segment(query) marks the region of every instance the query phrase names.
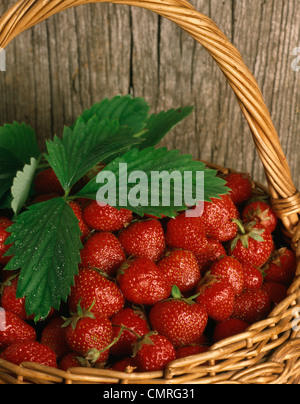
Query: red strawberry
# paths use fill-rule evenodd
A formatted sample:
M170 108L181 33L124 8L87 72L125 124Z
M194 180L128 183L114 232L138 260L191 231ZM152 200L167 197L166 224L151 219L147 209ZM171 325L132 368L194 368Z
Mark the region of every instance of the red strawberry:
M129 358L125 358L113 364L111 369L116 371L123 372L131 373L133 372L137 372L137 366L136 359L131 357L127 357Z
M73 202L69 202L69 204L73 211L79 222L79 226L82 234L81 236L81 240L85 240L88 236L90 234L90 230L86 224L83 219L82 212L80 205L76 202L72 201Z
M235 291L232 287L227 281L211 275L207 274L197 287L197 291L200 295L196 298L196 302L202 306L206 311L209 317L216 321L224 321L228 319L231 315L233 311L235 295Z
M95 363L100 363L104 362L108 359L109 353L108 347L112 341L112 333L113 335L112 325L108 318L98 314L93 314L88 311L83 311L78 310L79 312L77 316L76 314L67 321L65 325L67 326L66 331L66 340L72 351L77 352L86 358L92 352L98 354L93 361Z
M86 362L87 363L84 358L79 357L79 354L75 352L71 352L63 357L60 362L59 365L59 369L64 371L68 371L68 369L76 367L80 367L82 366L81 364L82 362Z
M105 231L112 232L119 231L128 225L132 220L132 212L126 209L121 209L119 210L114 207L107 205L103 206L98 205L97 201L93 201L83 210L83 217L86 224L92 229L99 231Z
M287 287L281 284L274 282L265 282L262 287L262 290L266 292L274 305L278 305L280 303L287 297L287 293L288 291Z
M238 218L239 216L238 210L228 195L224 195L220 197L222 199L212 199L212 203L206 202L204 204L204 211L202 217L203 222L206 229L206 235L211 238L215 239L221 242L224 242L233 239L236 235L238 229L236 223L233 222L233 220Z
M279 283L285 286L290 286L295 276L297 264L296 256L295 252L287 248L282 248L274 253L269 261L263 269L265 276L265 281L270 282L274 282Z
M175 348L188 345L195 343L199 343L200 338L204 332L207 324L208 318L206 311L199 305L191 300L178 298L160 302L152 307L149 317L152 328L165 337L173 344Z
M45 194L36 196L32 201L32 204L35 204L45 202L49 200L54 199L58 197L60 197L60 195L56 193L48 193L50 194Z
M6 221L3 220L2 222L2 226L0 226L0 264L7 265L10 260L13 257L4 257L4 256L9 249L10 249L11 245L6 245L5 243L10 234L6 229L12 225L14 223Z
M161 258L165 250L165 238L163 229L160 221L153 219L148 219L150 220L139 221L131 223L130 225L119 234L119 240L125 252L128 256L143 257L156 261Z
M177 248L187 250L193 252L197 256L206 252L208 242L202 220L198 217L187 217L184 212L174 219L171 219L168 221L166 234L166 243L169 248L175 249Z
M110 276L114 276L118 267L126 260L126 257L122 247L117 237L113 233L107 232L93 234L87 241L84 247L81 251L81 259L82 263L81 266L85 267L89 267L96 268L104 272Z
M241 263L236 259L234 257L230 257L226 256L215 262L212 266L209 273L213 276L218 277L227 281L232 287L237 295L240 295L244 289L245 277L243 267Z
M52 168L49 168L39 173L34 180L35 190L38 195L42 195L51 193L55 193L61 195L65 194L64 193L63 189L55 173Z
M275 213L269 204L265 202L261 201L251 202L248 206L246 206L242 214L242 218L244 222L251 222L255 221L268 231L269 233L273 233L277 227L278 219Z
M113 338L117 338L121 330L122 325L132 330L141 337L145 335L150 331L146 320L137 312L130 308L126 308L121 310L112 317L111 321L113 325ZM132 354L133 344L137 341L137 336L128 330L126 328L121 334L117 342L113 345L111 349L111 353L116 357L120 357L129 356Z
M57 368L56 355L50 348L39 343L35 341L24 341L14 343L7 348L0 356L0 358L16 365L20 365L24 362L32 362L41 364L50 367Z
M5 217L0 217L0 228L6 229L12 225L13 223L12 221Z
M8 311L0 310L0 350L7 347L15 342L26 341L32 340L32 341L37 339L36 330L15 314Z
M126 300L132 303L143 305L153 305L159 301L168 298L171 293L171 283L168 277L163 272L154 262L147 258L137 258L128 261L120 267L117 279L118 284Z
M70 348L66 341L66 329L62 326L65 322L61 317L57 317L50 322L44 329L41 336L41 343L46 346L52 349L52 351L56 353L58 361L63 357L71 352Z
M176 359L179 359L187 357L196 355L207 352L209 348L208 346L199 345L195 344L196 345L192 345L185 347L181 347L176 349Z
M246 174L236 173L232 173L228 175L227 175L225 179L227 182L226 186L230 188L231 190L229 194L230 197L235 205L239 205L244 202L245 202L251 198L252 194L252 184L250 178L250 176Z
M125 302L122 293L116 284L99 273L95 269L84 268L79 270L79 274L75 278L75 284L71 289L71 293L69 297L69 308L71 312L76 312L79 302L82 308L87 309L92 306L91 312L95 314L101 314L106 317L110 317L123 308Z
M239 221L239 233L237 237L233 240L229 249L229 255L233 256L237 259L242 262L247 262L251 263L257 267L260 267L265 264L268 259L275 248L273 240L271 234L260 225L255 223L250 223L243 226Z
M227 255L226 251L222 243L217 240L212 239L208 237L208 243L207 248L204 253L196 255L196 258L200 269L201 275L204 275L207 271L212 263Z
M245 290L241 295L236 297L234 304L234 309L232 315L233 318L241 319L249 324L252 324L260 321L266 318L270 314L271 308L271 301L267 293L261 289L259 290Z
M244 262L246 263L243 263L243 266L245 278L244 290L257 290L261 288L263 283L263 276L260 270L253 265L253 264Z
M213 341L216 343L220 341L228 338L242 333L246 331L249 326L245 321L239 319L231 318L223 322L216 324L213 335Z
M144 372L148 372L162 370L167 366L167 364L176 359L176 355L175 350L171 342L166 338L164 336L158 335L152 332L147 335L135 345L135 361L138 367L138 371Z
M177 249L167 252L162 260L158 262L158 266L169 278L172 285L176 285L182 293L190 291L195 288L201 279L201 274L197 262L195 255L192 252L184 250Z

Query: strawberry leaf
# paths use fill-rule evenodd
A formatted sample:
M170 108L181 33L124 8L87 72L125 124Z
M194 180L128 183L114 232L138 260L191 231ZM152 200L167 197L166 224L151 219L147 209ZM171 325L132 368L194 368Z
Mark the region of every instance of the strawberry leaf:
M65 301L70 293L70 288L74 281L74 277L78 272L78 265L80 261L80 250L82 246L80 239L80 231L77 218L71 208L63 198L57 198L46 202L30 206L27 211L20 214L15 224L10 227L11 234L5 244L13 244L7 253L14 255L5 269L10 270L20 269L20 273L17 292L17 298L26 297L25 305L28 316L34 315L36 319L45 318L52 308L59 309L61 301Z

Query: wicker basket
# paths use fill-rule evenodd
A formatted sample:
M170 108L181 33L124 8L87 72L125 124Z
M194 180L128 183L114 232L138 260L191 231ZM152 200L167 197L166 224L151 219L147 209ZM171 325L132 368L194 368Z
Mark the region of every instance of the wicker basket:
M256 81L245 65L240 54L219 29L210 19L198 12L185 0L109 0L110 2L140 7L150 10L176 23L207 49L222 71L236 95L241 108L251 129L255 145L265 168L268 190L258 184L253 184L256 191L269 193L275 210L283 225L283 232L296 252L298 258L297 275L288 292L288 297L276 307L267 319L253 325L244 333L222 341L213 346L206 353L174 361L163 371L147 373L132 373L120 372L103 369L73 368L66 372L31 363L25 363L18 367L0 359L0 383L7 384L40 383L69 384L82 383L143 384L213 384L217 383L276 384L300 383L300 334L296 323L300 312L300 226L299 222L300 204L300 194L296 189L292 180L290 170L268 111ZM25 30L53 15L68 8L89 3L105 2L103 0L20 0L0 18L0 47L4 48L12 39ZM221 167L215 167L224 173L229 171Z

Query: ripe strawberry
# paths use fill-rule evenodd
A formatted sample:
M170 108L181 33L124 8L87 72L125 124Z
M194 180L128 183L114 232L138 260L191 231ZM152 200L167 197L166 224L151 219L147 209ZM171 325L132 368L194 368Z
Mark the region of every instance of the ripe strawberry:
M220 341L236 335L240 334L246 331L249 326L245 321L239 319L231 318L227 320L216 324L213 335L213 339L214 343L216 343Z
M71 352L63 357L60 362L59 365L59 369L64 371L68 371L68 369L76 367L80 367L83 365L80 363L84 362L88 363L84 358L80 358L78 353L74 352Z
M209 317L216 321L224 321L228 319L231 315L233 311L235 296L235 292L231 285L227 281L217 277L207 274L200 283L197 288L199 295L196 299L196 302L203 307L206 311Z
M169 220L167 224L166 237L166 243L169 248L175 249L177 248L187 250L193 252L197 256L206 252L206 249L208 245L208 242L202 220L198 217L187 217L184 212L175 218Z
M81 266L85 267L89 267L96 268L104 272L109 276L115 276L117 268L126 260L126 257L122 247L117 237L113 233L107 232L93 234L87 241L84 247L81 251Z
M168 277L163 272L154 262L147 258L138 258L129 260L122 265L119 269L117 279L118 284L126 300L134 304L147 305L153 305L161 300L167 299L171 293L171 283Z
M46 346L52 349L52 350L56 355L58 360L61 360L63 357L71 352L70 348L66 341L66 329L63 327L64 321L61 317L57 317L50 322L44 329L41 336L41 343Z
M135 361L140 372L148 372L162 370L167 366L167 364L176 359L176 355L175 350L171 342L166 338L164 336L158 335L152 332L147 335L143 337L143 339L136 343L135 350Z
M65 325L67 326L66 331L66 340L72 351L77 352L86 358L92 349L93 353L97 352L97 355L93 361L95 363L101 363L106 361L109 356L109 351L107 348L112 340L112 333L113 335L112 325L108 318L97 313L93 315L92 313L87 311L83 312L79 311L78 315L75 315L69 319Z
M0 228L2 228L6 229L12 225L13 223L12 221L5 217L0 217Z
M237 173L232 173L227 175L225 179L227 182L226 186L232 190L229 193L229 195L235 205L239 205L244 202L250 199L252 195L252 184L249 175L245 174Z
M136 333L142 337L150 331L146 320L139 315L139 313L130 308L126 308L121 310L112 317L111 321L113 325L113 338L117 338L118 334L120 333L122 325L132 330ZM117 342L112 346L111 350L111 354L116 357L120 357L129 356L132 354L133 343L135 343L137 339L137 336L128 330L124 330L121 334Z
M245 280L244 289L247 290L257 290L261 288L263 283L263 276L260 270L253 265L254 264L244 262L243 265Z
M275 213L269 204L265 202L261 201L257 201L251 203L243 209L242 218L244 222L251 222L255 221L268 231L269 233L273 233L277 227L278 219Z
M56 356L54 352L50 348L39 343L35 341L24 341L22 342L16 342L10 345L0 356L0 358L16 365L20 365L24 362L32 362L41 364L50 367L57 368Z
M149 316L152 329L156 331L161 335L165 336L174 346L176 348L183 346L190 345L194 343L199 343L200 338L204 332L208 321L208 317L206 311L198 304L191 300L180 298L175 298L160 302L153 306L150 312Z
M70 312L76 312L79 302L82 308L87 309L92 306L91 311L94 314L101 314L106 317L110 317L123 308L125 302L122 294L119 288L113 281L108 279L93 269L85 268L79 270L79 274L75 278L75 285L71 287L71 293L68 301Z
M234 309L232 315L233 318L241 319L242 320L249 324L252 324L260 321L266 318L270 314L271 308L271 301L267 293L261 289L259 290L245 290L241 295L236 297L234 304Z
M83 217L86 224L92 229L99 231L105 231L112 232L119 231L128 225L132 220L132 212L126 209L121 209L119 210L114 207L108 205L102 206L98 205L97 201L93 201L83 210Z
M4 218L3 220L2 218L2 225L0 225L0 264L7 265L10 260L13 257L4 257L5 253L10 249L11 245L6 245L5 243L10 234L6 229L12 225L13 223Z
M49 168L39 173L36 177L34 181L35 189L37 195L42 195L51 193L55 193L61 195L65 194L64 193L63 189L55 173L52 168Z
M179 359L204 353L208 351L209 347L207 346L195 344L189 346L177 348L176 351L176 359Z
M191 291L195 288L201 279L201 274L197 262L195 255L192 252L184 250L177 249L167 252L162 260L158 262L158 266L169 278L172 285L176 285L182 293Z
M28 324L23 320L13 313L6 311L1 310L0 315L0 350L5 348L15 342L26 341L32 340L32 341L37 339L36 330Z
M165 250L165 238L163 229L160 221L153 219L148 219L148 220L133 222L119 234L119 240L125 252L129 256L150 258L153 262L159 260L162 256Z
M206 249L204 253L196 255L197 262L200 269L201 275L203 275L207 272L211 265L213 263L223 257L227 255L226 251L222 243L217 240L212 239L208 237L208 244Z
M229 255L233 256L237 259L242 262L247 262L251 263L257 267L260 267L265 264L268 259L275 248L273 240L271 234L260 225L255 223L250 223L243 226L239 221L239 233L237 237L233 240L229 249Z
M281 284L274 282L265 282L262 286L262 290L266 292L268 295L270 299L275 306L282 302L287 296L288 291L287 287Z
M86 224L83 219L82 212L80 205L76 202L72 201L73 202L69 202L69 205L72 209L79 222L79 226L82 234L81 237L81 239L82 241L86 239L90 233L90 230Z
M240 216L239 215L238 210L228 195L224 195L220 197L222 199L212 199L212 203L206 202L204 204L204 211L202 217L203 222L206 230L206 236L215 239L221 242L224 242L232 239L236 236L238 229L237 224L232 221Z
M123 372L131 373L133 372L137 372L137 366L136 359L131 357L127 357L129 358L125 358L113 364L111 369L116 371Z
M296 256L295 252L287 248L282 248L274 253L271 257L269 261L263 269L265 276L265 282L276 282L288 287L292 282L295 276L297 264Z
M223 279L229 283L235 291L236 295L240 295L244 289L245 277L243 267L241 263L236 259L234 257L230 257L226 256L215 262L212 266L210 270L210 275Z

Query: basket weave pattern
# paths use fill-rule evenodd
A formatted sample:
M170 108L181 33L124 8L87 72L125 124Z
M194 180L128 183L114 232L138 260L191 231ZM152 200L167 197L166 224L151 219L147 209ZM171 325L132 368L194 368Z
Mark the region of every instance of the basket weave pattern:
M300 383L300 334L294 320L300 309L300 194L294 186L290 171L277 134L257 82L246 66L241 55L212 20L195 10L193 6L185 0L109 0L109 2L139 7L150 10L174 22L189 34L207 50L221 69L237 97L238 102L251 130L255 146L264 166L268 185L268 192L271 197L273 207L283 224L283 231L296 251L298 262L296 277L288 292L288 297L276 307L267 319L253 325L245 332L220 342L214 346L206 353L178 360L169 364L165 371L146 373L125 373L102 369L75 368L65 372L31 363L15 366L0 359L0 383L123 383L149 384L210 383L278 383ZM51 16L68 8L90 3L104 3L104 0L20 0L0 18L0 47L4 48L19 34ZM253 184L255 191L264 192L264 187L258 184ZM213 166L224 173L227 169Z

